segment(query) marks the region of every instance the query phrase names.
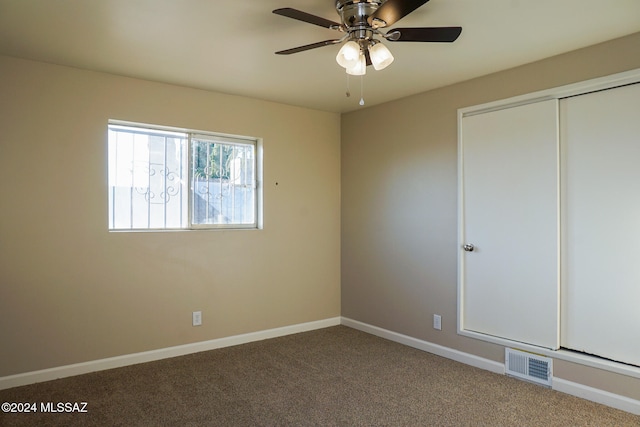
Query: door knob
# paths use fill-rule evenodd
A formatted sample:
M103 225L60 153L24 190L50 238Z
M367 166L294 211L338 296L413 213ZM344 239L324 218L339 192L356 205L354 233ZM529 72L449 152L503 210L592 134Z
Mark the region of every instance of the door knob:
M464 250L468 252L470 252L474 251L475 248L473 244L465 244L463 247Z

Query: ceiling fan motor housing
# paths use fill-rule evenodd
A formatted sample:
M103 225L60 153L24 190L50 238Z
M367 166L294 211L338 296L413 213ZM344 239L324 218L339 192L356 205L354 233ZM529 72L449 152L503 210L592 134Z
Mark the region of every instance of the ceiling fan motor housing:
M387 0L336 0L336 9L340 16L345 29L349 34L349 39L357 42L361 45L373 40L374 31L368 23L368 18Z

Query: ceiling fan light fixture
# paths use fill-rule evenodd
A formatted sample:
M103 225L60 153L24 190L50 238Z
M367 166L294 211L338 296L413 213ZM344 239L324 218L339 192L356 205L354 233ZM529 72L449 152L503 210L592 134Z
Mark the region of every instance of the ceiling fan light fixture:
M358 59L353 66L349 67L346 68L346 73L350 75L358 76L365 75L367 66L366 61L364 54L360 53Z
M359 44L352 40L344 44L337 54L336 59L337 63L341 66L348 69L358 65L360 60L361 52Z
M389 65L394 61L394 57L386 46L381 43L377 43L370 47L369 51L371 62L375 70L381 70L385 68Z
M375 70L383 70L394 61L393 54L375 36L391 42L454 42L462 32L462 27L424 27L398 28L382 33L379 28L387 28L429 1L430 0L334 0L341 23L291 8L283 8L272 10L275 14L344 33L342 37L275 52L280 55L287 55L321 47L344 43L336 56L336 62L346 70L347 75L364 76L368 65L373 65ZM349 96L348 83L349 79L347 76L347 96ZM364 105L363 97L361 96L360 105Z

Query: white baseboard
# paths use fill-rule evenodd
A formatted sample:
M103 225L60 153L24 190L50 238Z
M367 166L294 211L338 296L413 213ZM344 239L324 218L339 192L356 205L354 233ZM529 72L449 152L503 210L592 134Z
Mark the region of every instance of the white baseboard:
M266 330L195 343L194 343L102 359L41 370L8 376L0 377L0 390L88 373L158 360L247 343L257 341L340 325L341 317L327 319Z
M347 318L343 317L340 324L418 349L476 367L500 374L505 374L504 364L436 344L411 337ZM563 379L554 376L552 386L555 390L598 403L628 412L633 414L640 415L640 401Z
M553 378L553 389L562 392L588 400L618 409L640 416L640 400L636 400L599 389L587 386L559 378Z
M446 347L401 334L377 327L348 318L342 317L342 325L350 327L396 342L421 350L469 365L500 374L505 374L505 369L504 364Z

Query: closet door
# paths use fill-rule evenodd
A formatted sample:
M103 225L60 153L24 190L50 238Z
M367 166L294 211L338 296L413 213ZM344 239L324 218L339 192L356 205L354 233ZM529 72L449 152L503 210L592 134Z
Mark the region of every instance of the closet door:
M461 123L462 208L461 251L461 329L549 348L558 348L559 343L558 178L558 139L557 100L550 100L463 117Z
M562 318L562 346L572 349L640 366L640 84L627 86L561 100L561 118L563 187Z

